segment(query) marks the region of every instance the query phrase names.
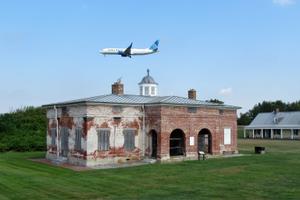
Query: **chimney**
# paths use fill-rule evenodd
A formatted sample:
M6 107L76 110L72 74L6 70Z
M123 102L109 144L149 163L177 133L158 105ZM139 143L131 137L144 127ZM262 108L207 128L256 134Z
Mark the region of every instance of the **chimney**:
M120 78L118 81L113 84L112 85L112 94L119 95L123 95L124 93L124 85L122 84Z
M188 98L194 100L196 100L196 90L192 89L191 88L188 92Z

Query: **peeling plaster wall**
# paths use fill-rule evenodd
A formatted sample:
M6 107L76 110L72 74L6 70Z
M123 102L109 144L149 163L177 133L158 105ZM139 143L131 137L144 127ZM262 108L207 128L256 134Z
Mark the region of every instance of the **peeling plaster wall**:
M141 106L135 107L129 106L125 107L113 106L87 106L87 117L91 120L91 124L87 131L87 165L90 166L102 164L122 163L126 162L130 162L136 160L141 160L143 156L142 154L143 146L143 114ZM110 130L110 143L108 151L98 151L98 135L97 130L102 129ZM135 149L129 152L124 150L124 137L123 133L124 129L132 129L136 130L135 139Z
M69 151L67 156L69 162L78 165L85 165L86 161L85 162L86 156L86 149L87 145L86 142L86 138L84 134L82 134L81 139L81 150L79 151L74 149L75 145L75 134L76 128L84 128L84 118L86 115L86 108L82 106L75 107L71 107L57 108L59 128L59 141L61 140L61 128L63 127L67 128L69 134L68 141L68 147ZM48 123L47 136L47 151L46 158L51 160L56 158L57 149L57 145L51 146L51 128L56 128L55 112L54 109L49 109L47 112ZM61 145L59 142L59 146Z

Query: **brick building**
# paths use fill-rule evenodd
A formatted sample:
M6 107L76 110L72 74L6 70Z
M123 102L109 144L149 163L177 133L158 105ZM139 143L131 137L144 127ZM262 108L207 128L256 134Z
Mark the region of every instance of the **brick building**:
M92 166L116 163L124 163L151 158L161 161L169 161L174 158L183 160L188 159L197 159L199 150L210 154L217 155L227 153L237 153L237 111L239 107L213 103L197 100L195 90L188 90L188 98L173 96L158 96L158 85L150 75L149 71L139 84L140 90L140 95L132 95L124 94L124 85L119 81L113 84L111 94L53 104L44 105L47 110L48 125L47 138L47 159L54 160L59 157L72 164L86 166Z

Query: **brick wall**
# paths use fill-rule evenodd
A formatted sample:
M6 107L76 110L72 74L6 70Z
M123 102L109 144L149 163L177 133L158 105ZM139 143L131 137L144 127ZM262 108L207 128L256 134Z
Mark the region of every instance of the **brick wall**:
M236 111L228 110L219 111L218 109L206 108L197 108L196 113L189 113L187 107L173 106L150 106L146 108L147 130L155 129L158 133L158 158L164 160L169 159L170 135L174 129L181 129L185 134L185 144L186 156L196 157L198 150L198 138L199 132L203 129L207 129L210 131L212 138L212 154L220 154L224 152L233 152L237 151L237 121ZM231 128L231 145L224 145L224 128ZM194 137L194 145L190 145L190 137Z

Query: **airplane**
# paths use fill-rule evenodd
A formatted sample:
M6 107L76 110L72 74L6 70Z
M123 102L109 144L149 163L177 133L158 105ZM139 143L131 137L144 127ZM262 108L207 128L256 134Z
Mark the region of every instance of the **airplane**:
M130 44L126 49L122 48L105 48L100 51L101 54L106 55L120 55L123 57L129 57L137 55L146 55L156 53L158 52L158 48L159 40L156 40L150 48L140 49L136 49L132 48L133 43Z

